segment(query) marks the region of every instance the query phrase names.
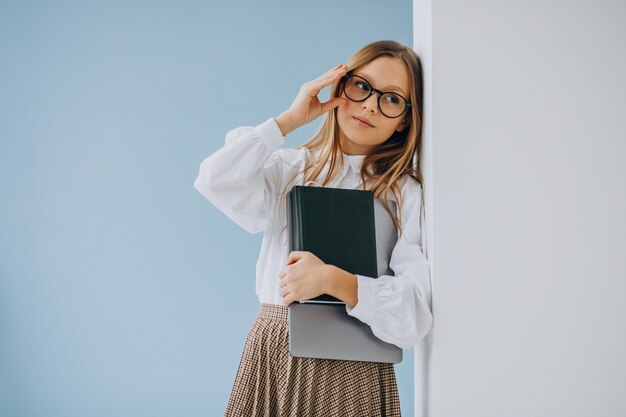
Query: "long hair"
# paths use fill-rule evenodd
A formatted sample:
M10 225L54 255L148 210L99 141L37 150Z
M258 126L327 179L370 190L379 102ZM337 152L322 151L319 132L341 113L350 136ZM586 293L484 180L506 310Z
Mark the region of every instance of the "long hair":
M390 192L394 195L400 215L402 206L402 200L398 182L405 175L412 177L423 187L423 178L420 167L420 161L422 142L422 124L423 100L422 69L420 59L412 49L393 40L383 40L368 44L354 53L347 62L348 73L357 69L380 57L391 57L400 59L406 66L409 73L410 111L404 115L406 123L402 132L396 131L384 142L376 146L364 157L360 172L363 188L373 191L375 197L383 200L386 209L402 233L402 219L392 212L387 202ZM316 134L307 142L295 149L306 148L310 151L319 151L318 157L306 164L304 170L297 174L286 184L283 195L294 186L294 181L300 174L304 174L304 183L315 182L322 186L329 184L342 170L344 162L339 137L339 130L336 107L326 113L328 114ZM342 91L341 77L331 87L330 98L340 97ZM329 168L325 177L319 182L318 177L328 162Z

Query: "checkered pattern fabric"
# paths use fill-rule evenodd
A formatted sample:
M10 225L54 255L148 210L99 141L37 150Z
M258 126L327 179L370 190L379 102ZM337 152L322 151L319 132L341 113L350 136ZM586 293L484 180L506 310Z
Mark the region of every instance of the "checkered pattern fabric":
M291 357L288 351L288 307L270 304L261 304L258 315L248 334L225 415L241 417L261 416L274 417L292 416L317 417L346 416L351 417L400 416L400 407L395 374L393 364Z

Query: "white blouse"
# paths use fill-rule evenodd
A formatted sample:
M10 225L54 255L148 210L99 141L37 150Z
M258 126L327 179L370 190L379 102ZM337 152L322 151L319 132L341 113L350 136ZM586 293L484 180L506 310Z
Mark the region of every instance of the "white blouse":
M224 146L202 161L194 186L197 190L228 217L250 233L264 232L260 254L256 266L256 292L261 303L284 305L279 291L279 274L285 266L289 254L286 235L285 196L280 194L295 175L297 180L289 184L304 185L302 170L315 154L306 149L279 148L286 141L273 117L258 125L238 127L226 133ZM351 309L346 305L347 313L369 325L378 338L402 348L410 348L429 333L433 320L431 312L431 286L429 264L422 248L422 224L421 185L411 177L405 176L401 182L403 235L394 247L390 260L390 268L394 275L384 275L377 278L358 275L358 304ZM344 164L342 174L326 186L337 188L361 189L360 168L365 155L344 155ZM328 169L327 165L318 178L324 178Z

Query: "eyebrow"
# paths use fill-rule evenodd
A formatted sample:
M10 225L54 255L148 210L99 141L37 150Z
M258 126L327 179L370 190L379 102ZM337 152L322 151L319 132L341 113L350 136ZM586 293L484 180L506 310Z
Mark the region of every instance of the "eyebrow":
M382 88L380 88L380 90L385 91L396 90L400 92L404 95L406 96L406 94L400 87L391 85L392 86L386 86ZM361 73L354 73L354 74L362 77L367 79L367 81L371 83L370 79L372 78L369 75Z

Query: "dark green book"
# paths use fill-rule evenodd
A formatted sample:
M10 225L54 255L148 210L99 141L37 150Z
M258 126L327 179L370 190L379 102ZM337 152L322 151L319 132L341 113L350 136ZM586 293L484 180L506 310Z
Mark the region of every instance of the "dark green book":
M289 251L310 251L325 263L334 265L351 273L377 278L376 234L375 227L374 198L372 191L321 187L294 186L287 194L286 205ZM323 302L343 302L334 297L325 294L308 301Z

